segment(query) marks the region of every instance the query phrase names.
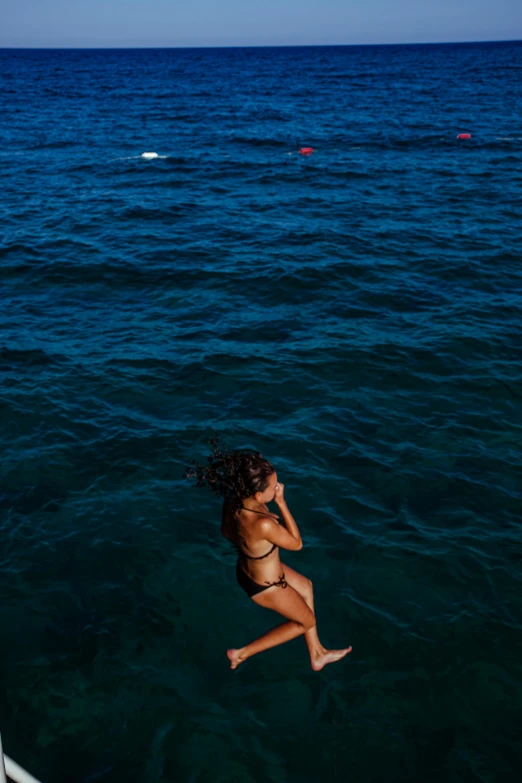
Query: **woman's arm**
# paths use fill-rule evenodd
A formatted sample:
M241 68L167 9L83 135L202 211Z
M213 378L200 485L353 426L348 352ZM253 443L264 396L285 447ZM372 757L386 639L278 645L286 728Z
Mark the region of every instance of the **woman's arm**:
M260 537L281 548L294 551L298 551L302 549L302 544L301 537L297 538L292 535L284 528L272 519L264 518L259 521L257 529Z
M272 520L267 518L260 520L260 531L266 540L288 550L297 551L301 550L303 545L300 533L297 525L288 507L284 498L284 484L278 484L276 488L274 499L283 517L285 523L286 529Z

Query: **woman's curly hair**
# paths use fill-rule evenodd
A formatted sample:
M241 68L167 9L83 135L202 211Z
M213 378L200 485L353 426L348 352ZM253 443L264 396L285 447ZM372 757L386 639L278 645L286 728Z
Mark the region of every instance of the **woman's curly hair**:
M271 463L258 452L251 450L229 450L217 435L208 440L212 447L212 453L208 456L206 465L201 465L194 460L190 460L192 467L186 470L183 477L196 479L194 487L206 487L215 494L223 498L224 502L223 530L225 537L237 541L240 537L237 513L243 506L243 500L257 492L263 492L268 486L270 477L275 470Z

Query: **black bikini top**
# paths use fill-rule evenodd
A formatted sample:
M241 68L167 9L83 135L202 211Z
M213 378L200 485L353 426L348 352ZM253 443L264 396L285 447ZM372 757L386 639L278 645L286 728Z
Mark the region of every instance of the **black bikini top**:
M278 546L274 543L272 547L265 555L254 557L248 555L236 545L232 544L233 547L237 550L240 555L248 559L255 560L263 559L270 555ZM257 511L253 509L249 509L242 507L245 510L260 514L264 516L270 516L278 520L278 524L280 524L279 517L275 515L268 512L263 512Z

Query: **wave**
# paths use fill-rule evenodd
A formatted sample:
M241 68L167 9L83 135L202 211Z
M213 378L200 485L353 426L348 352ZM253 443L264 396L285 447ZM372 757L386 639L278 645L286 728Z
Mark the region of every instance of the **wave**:
M3 366L4 371L15 366L23 365L30 366L48 366L60 364L67 359L59 354L50 354L41 348L27 349L18 349L0 346L0 362Z

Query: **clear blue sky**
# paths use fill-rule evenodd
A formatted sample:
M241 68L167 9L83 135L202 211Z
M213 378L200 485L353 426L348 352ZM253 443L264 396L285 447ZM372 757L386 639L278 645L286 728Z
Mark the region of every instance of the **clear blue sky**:
M137 47L297 45L322 44L364 44L522 39L522 0L81 0L0 0L0 47Z

